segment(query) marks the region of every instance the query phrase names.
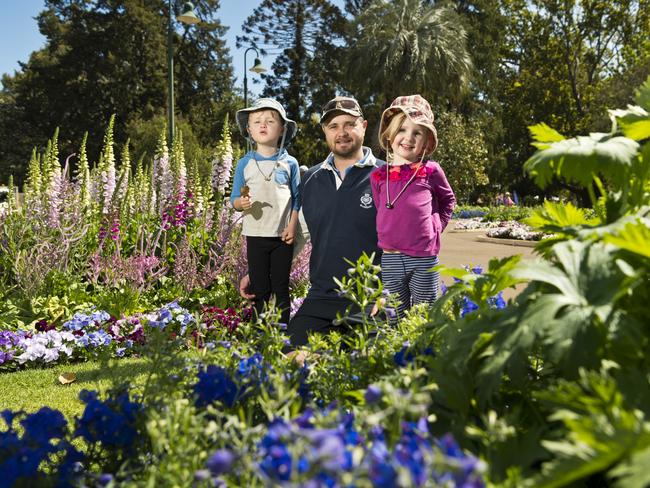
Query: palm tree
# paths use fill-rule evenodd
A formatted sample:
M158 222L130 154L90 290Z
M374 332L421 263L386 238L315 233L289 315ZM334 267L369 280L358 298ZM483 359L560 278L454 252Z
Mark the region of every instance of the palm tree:
M420 0L376 0L357 16L351 36L348 74L354 87L371 98L381 108L391 99L399 95L421 93L434 103L441 103L454 99L467 88L472 64L466 44L466 33L459 15L446 3L428 4Z

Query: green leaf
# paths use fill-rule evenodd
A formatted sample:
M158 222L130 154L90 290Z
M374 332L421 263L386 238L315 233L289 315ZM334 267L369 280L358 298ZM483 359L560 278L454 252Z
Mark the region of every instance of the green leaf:
M544 123L529 126L529 130L534 141L536 141L532 144L541 149L548 147L548 143L557 142L565 140L564 136Z
M650 227L642 221L634 223L627 223L623 229L619 231L617 235L608 235L604 236L604 241L626 250L647 259L650 259Z
M544 149L538 151L524 163L524 170L530 174L538 185L544 188L556 177L588 187L592 183L594 175L601 174L620 186L628 177L632 163L636 157L639 147L638 143L625 137L599 133L595 133L588 136L582 136L551 143Z
M637 104L646 110L650 112L650 77L649 75L644 83L636 92L635 100Z
M518 327L535 327L537 336L536 343L544 348L545 358L558 366L563 374L569 377L574 376L580 366L593 366L602 353L606 336L601 324L607 324L619 300L625 293L629 279L614 262L616 251L601 243L582 243L575 240L556 244L552 251L553 263L540 261L523 264L511 273L516 277L532 280L531 285L541 292L522 304L524 309L519 320ZM500 338L494 342L495 359L504 354L501 350L512 346L506 338ZM514 330L509 333L516 337L518 331Z
M626 462L619 465L609 473L611 477L617 478L615 486L618 488L645 488L650 486L650 469L647 468L650 466L650 447L635 453Z
M560 487L585 479L595 474L603 472L636 451L646 449L650 442L650 432L639 411L629 409L625 403L616 382L609 374L602 370L598 372L580 370L580 377L577 382L561 381L550 390L538 392L535 396L543 402L559 408L554 414L549 417L549 421L559 421L564 424L566 431L560 433L563 440L543 441L543 446L555 455L554 459L542 465L541 474L527 481L526 486L543 487Z
M565 203L557 203L547 200L545 200L543 207L535 209L530 217L524 220L525 223L537 230L549 233L556 233L560 232L565 233L576 234L570 228L577 227L592 226L598 223L595 219L588 219L585 210L574 206L571 202Z
M609 110L610 116L616 119L617 124L621 129L625 136L626 136L637 141L641 141L650 138L650 114L641 107L628 105L627 110Z

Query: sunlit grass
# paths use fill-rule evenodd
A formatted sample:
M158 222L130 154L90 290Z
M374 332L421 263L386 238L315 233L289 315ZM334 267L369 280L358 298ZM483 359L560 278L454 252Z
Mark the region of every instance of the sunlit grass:
M132 385L144 385L149 364L144 358L125 358L118 361L114 360L107 363L92 361L61 365L47 368L26 370L14 372L0 373L0 411L7 409L34 412L45 406L59 410L70 420L75 416L82 413L84 405L79 399L79 392L84 389L104 392L114 384L128 382ZM62 385L57 378L64 373L72 373L76 375L76 379L72 384Z

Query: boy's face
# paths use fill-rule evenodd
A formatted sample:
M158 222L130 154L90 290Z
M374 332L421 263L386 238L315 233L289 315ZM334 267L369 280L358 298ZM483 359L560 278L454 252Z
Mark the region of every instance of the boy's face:
M260 110L262 111L253 112L249 115L248 124L248 131L255 144L272 147L277 147L283 132L283 126L279 114L274 110Z
M322 125L328 147L333 154L342 157L350 157L355 155L363 145L367 121L359 117L343 113L331 118L324 123Z

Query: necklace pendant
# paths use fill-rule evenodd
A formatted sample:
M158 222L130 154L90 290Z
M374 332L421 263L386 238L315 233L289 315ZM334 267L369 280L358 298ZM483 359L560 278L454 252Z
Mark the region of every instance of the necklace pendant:
M393 209L394 207L393 203L387 202L385 206L386 206L387 209Z

